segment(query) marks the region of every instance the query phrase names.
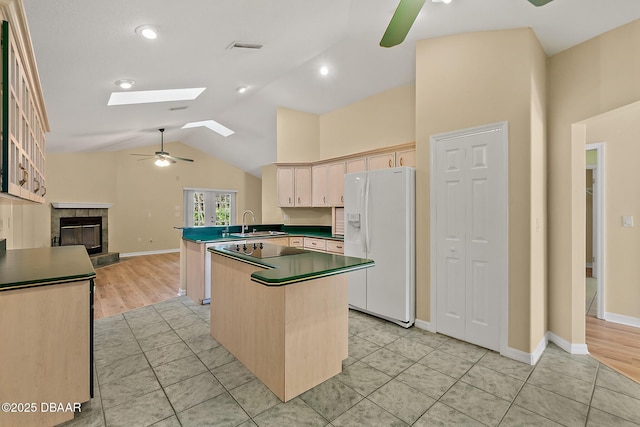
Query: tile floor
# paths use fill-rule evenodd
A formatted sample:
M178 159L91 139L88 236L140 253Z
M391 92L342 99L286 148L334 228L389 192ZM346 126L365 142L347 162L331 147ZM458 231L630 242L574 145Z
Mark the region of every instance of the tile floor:
M640 425L640 384L628 379L587 356L572 356L551 344L535 367L510 360L490 351L440 335L413 328L407 330L354 311L349 312L349 357L344 363L343 372L287 403L283 403L209 335L209 306L196 305L184 296L95 322L96 395L67 426L327 426L481 426L485 425L516 426L636 426Z

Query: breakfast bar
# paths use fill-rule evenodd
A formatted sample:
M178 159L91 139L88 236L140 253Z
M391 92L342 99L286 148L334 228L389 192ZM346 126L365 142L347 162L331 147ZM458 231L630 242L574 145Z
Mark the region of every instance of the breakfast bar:
M342 361L348 357L348 298L347 277L344 273L373 266L373 260L343 256L263 243L257 245L233 244L208 248L211 255L211 335L238 359L283 401L288 401L342 371Z

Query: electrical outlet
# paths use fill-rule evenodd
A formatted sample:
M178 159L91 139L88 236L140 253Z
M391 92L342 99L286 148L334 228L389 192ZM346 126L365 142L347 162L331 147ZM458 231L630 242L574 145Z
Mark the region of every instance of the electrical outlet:
M633 227L633 216L624 216L622 217L623 227Z

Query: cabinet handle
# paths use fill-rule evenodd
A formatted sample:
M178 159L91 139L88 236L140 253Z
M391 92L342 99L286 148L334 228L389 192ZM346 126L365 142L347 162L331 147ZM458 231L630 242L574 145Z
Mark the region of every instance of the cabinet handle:
M341 196L341 203L345 202L343 200L343 196Z
M339 249L342 249L342 246L338 245L335 246Z
M299 196L298 198L297 201L298 199L298 204L302 203L301 202L301 200Z
M21 163L19 163L19 167L22 171L23 176L22 179L19 180L19 185L22 186L27 182L28 176L28 171L23 167Z
M34 178L34 183L37 184L37 189L36 187L33 191L34 193L38 193L40 189L40 184L38 180Z
M326 203L326 198L327 197L323 196L323 203Z
M390 158L388 163L390 168L392 167L392 158L391 160Z
M312 242L310 243L314 246L316 246L316 242Z
M403 166L403 159L401 156L400 161L400 166Z
M289 197L288 200L289 200L289 204L291 204L291 197Z

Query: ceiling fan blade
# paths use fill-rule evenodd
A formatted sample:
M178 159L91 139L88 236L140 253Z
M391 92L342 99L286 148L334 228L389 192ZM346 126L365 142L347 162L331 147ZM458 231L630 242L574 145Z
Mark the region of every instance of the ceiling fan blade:
M129 155L138 156L143 156L152 157L155 155L151 154L136 154L132 153Z
M190 162L194 162L194 160L192 159L178 157L169 155L165 155L164 157L169 159L172 160L178 160Z
M401 0L380 42L380 46L385 47L391 47L399 44L403 42L412 26L416 18L425 2L425 0Z
M537 7L543 6L552 1L554 0L528 0L530 3Z

